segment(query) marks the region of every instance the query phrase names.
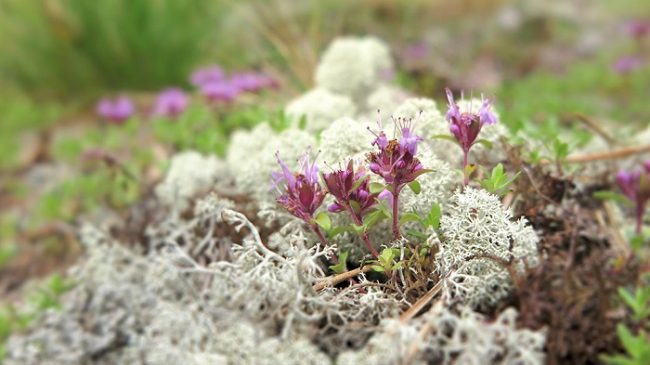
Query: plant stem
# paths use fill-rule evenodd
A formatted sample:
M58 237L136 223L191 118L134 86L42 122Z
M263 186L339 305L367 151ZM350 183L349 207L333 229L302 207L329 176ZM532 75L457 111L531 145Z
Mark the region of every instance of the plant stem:
M468 161L468 157L469 151L465 151L464 149L463 154L463 170L464 180L464 184L466 187L469 183L469 177L467 171Z
M380 255L379 254L372 244L366 231L364 231L360 236L364 242L365 245L375 259ZM355 224L362 227L363 223L361 217L355 213L350 204L345 204L346 209L351 216Z
M328 242L327 240L317 224L310 224L310 226L314 232L318 237L322 244L326 246L330 244Z
M643 204L637 204L636 209L636 223L635 234L640 235L642 231L643 219L644 214L645 210L645 205Z
M399 225L399 216L398 212L399 206L399 196L400 190L398 185L394 183L393 188L393 194L392 225L392 229L395 239L398 240L402 237L401 236Z

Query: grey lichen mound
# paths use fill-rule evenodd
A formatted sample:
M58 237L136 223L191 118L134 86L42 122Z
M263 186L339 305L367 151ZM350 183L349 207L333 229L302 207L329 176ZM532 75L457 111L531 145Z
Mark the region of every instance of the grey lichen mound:
M220 174L226 169L223 161L219 160L214 156L204 156L197 152L193 151L186 151L173 156L168 173L163 181L155 189L156 194L161 201L167 205L182 210L188 207L189 200L199 194L204 193L213 187L217 179L224 176Z
M474 308L491 308L508 294L512 287L512 282L509 272L503 265L511 262L520 273L526 265L533 267L538 264L538 253L537 246L539 239L533 229L527 225L524 218L513 222L511 211L503 207L498 197L483 190L467 188L463 191L457 191L451 199L451 203L446 207L440 222L441 239L440 250L436 257L442 279L445 296L450 301L460 301Z
M233 260L216 262L202 267L188 254L197 246L213 239L211 230L202 238L193 235L197 228L214 220L221 224L227 224L218 217L223 217L236 226L252 226L242 215L224 208L230 204L205 203L196 209L203 210L212 207L217 210L185 222L179 222L163 239L167 244L159 254L155 250L148 256L142 256L113 241L101 231L88 226L82 232L82 239L87 247L87 258L71 273L76 287L64 297L64 307L60 311L50 310L24 335L13 337L8 341L6 365L26 364L67 365L88 363L101 364L327 364L330 358L315 347L300 329L321 317L309 318L313 311L321 308L321 300L315 298L311 286L319 269L314 260L324 253L295 246L293 257L282 257L265 249L253 234L240 246L233 247ZM183 237L193 243L182 248L176 243L177 237ZM281 325L281 333L277 333L277 325ZM328 298L323 298L322 304L327 304Z
M345 95L355 100L364 99L378 87L384 73L392 71L393 63L388 46L378 39L371 37L360 38L350 37L343 37L335 40L324 53L316 70L315 79L317 86L338 94Z
M328 128L324 130L320 137L320 151L319 162L323 162L338 170L340 164L343 169L351 158L359 165L365 165L365 155L375 149L372 144L375 137L370 132L365 125L351 118L340 118L333 122Z
M379 332L371 338L368 344L362 350L345 352L338 357L337 363L361 365L380 364L505 364L536 365L544 363L544 353L545 333L516 328L516 310L510 308L501 313L494 322L488 322L479 314L468 308L461 308L459 315L444 307L436 305L426 314L407 323L401 323L397 320L384 320Z
M271 173L280 169L275 155L277 151L291 169L297 169L299 158L311 148L315 151L317 144L315 137L310 133L296 129L288 129L278 134L274 133L268 125L264 124L249 132L239 132L233 138L227 156L228 167L235 180L238 190L243 193L249 194L261 203L273 201L275 194L272 190Z

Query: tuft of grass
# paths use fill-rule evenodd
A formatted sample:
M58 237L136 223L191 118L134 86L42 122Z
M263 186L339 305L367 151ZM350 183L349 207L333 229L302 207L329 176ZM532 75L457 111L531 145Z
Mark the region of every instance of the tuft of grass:
M190 70L203 60L211 44L216 44L216 24L223 14L224 2L204 0L198 0L189 2L172 0L107 0L98 2L81 0L37 0L33 1L7 0L0 3L0 69L3 77L15 82L23 88L33 93L61 95L65 96L86 94L100 90L121 90L126 89L151 90L174 84L185 84Z

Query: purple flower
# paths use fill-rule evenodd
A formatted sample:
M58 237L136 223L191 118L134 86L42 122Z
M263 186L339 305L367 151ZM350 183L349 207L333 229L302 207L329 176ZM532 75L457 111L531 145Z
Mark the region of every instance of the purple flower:
M459 106L455 101L451 90L447 88L446 91L449 107L446 118L450 124L450 131L461 147L463 151L463 168L465 169L468 165L468 158L470 150L476 141L479 134L483 126L497 123L497 118L491 109L491 101L488 99L483 99L482 104L477 114L471 111L461 112ZM465 175L465 185L469 184L469 177Z
M323 179L327 188L327 191L335 197L336 201L328 207L329 211L335 213L341 212L347 210L361 218L368 209L372 207L375 203L376 194L369 193L369 178L365 173L365 169L359 168L355 173L352 160L350 160L345 170L339 170L323 175Z
M212 65L205 68L199 69L194 72L191 76L190 80L191 84L197 87L201 87L206 84L216 82L223 81L225 77L223 70L217 65Z
M135 113L135 106L129 98L125 96L120 96L115 99L104 98L97 105L96 110L97 114L102 117L113 123L120 124L130 118Z
M645 171L638 170L628 171L620 171L616 177L616 181L624 195L634 203L636 207L636 232L640 234L641 230L643 217L647 203L650 201L650 160L646 160L643 165Z
M384 189L377 197L379 199L385 200L391 208L393 207L394 203L394 197L392 193L388 190Z
M632 55L624 56L617 59L612 66L614 71L620 74L626 74L631 72L639 68L643 65L644 61L640 57Z
M423 139L413 133L411 123L413 119L405 119L399 118L395 121L401 134L401 138L388 140L383 130L375 134L376 138L373 144L377 146L380 151L368 153L367 158L369 165L369 169L374 173L382 177L387 186L386 191L392 195L393 221L392 228L395 239L401 238L398 216L399 195L403 187L407 184L414 181L417 177L427 172L415 155L417 151L417 144ZM382 191L381 198L386 197L386 193Z
M270 77L264 74L255 72L243 72L239 73L236 73L231 76L230 81L233 86L237 88L241 91L252 92L258 92L266 88L273 88L277 87L276 81Z
M472 146L475 142L483 126L497 123L497 117L491 110L491 102L487 99L483 99L482 105L478 113L466 112L461 112L459 107L455 101L451 90L446 89L447 97L449 104L449 108L446 117L450 124L450 130L462 148L464 152L468 153Z
M399 118L395 121L398 123L401 136L400 140L394 139L388 140L383 130L375 134L376 138L373 144L379 148L379 152L372 152L367 155L370 170L374 173L382 177L387 184L396 186L399 189L405 185L413 181L420 175L427 172L422 166L419 160L414 156L417 151L417 143L423 139L413 134L409 120Z
M641 39L650 33L650 21L646 20L637 19L635 20L631 20L625 23L624 28L625 32L630 36L637 39Z
M295 173L291 171L279 156L276 152L277 159L282 171L272 173L274 185L280 193L276 201L291 213L291 214L313 226L314 224L313 219L315 211L320 207L326 194L320 185L318 178L318 167L309 161L309 153L305 154L300 160L300 171Z
M224 80L222 81L210 82L205 84L201 86L201 93L205 96L211 101L216 102L232 102L239 96L240 92L239 88L234 85L228 81Z
M153 114L157 116L162 116L171 118L175 118L184 112L188 105L188 98L184 91L178 88L169 88L160 93L157 98L153 108Z

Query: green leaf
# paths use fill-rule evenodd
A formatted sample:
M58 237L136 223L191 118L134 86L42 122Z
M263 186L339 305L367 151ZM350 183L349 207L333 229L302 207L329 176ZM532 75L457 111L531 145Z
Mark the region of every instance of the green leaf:
M437 203L433 204L430 210L425 219L425 227L430 227L433 229L438 229L440 221L441 215L441 209L440 204Z
M349 193L354 191L362 185L366 179L360 179L355 182L355 183L350 189L348 192Z
M411 236L417 239L422 240L426 240L428 237L429 236L417 230L411 229L407 229L405 232L406 234Z
M353 228L350 226L338 226L340 227L335 227L328 232L328 236L331 238L336 237L336 236L345 232L355 232Z
M399 224L402 225L408 222L415 221L419 222L423 220L422 219L417 213L410 212L402 215L399 220Z
M388 217L383 211L378 209L373 211L365 216L363 219L364 226L368 229L370 228L376 224L380 221Z
M452 142L456 144L458 144L458 142L454 136L445 134L437 134L430 137L433 139L438 139L447 140Z
M631 202L629 198L622 194L610 191L604 190L599 190L601 191L597 191L592 194L594 198L601 200L608 200L629 205L631 205Z
M349 203L352 209L355 213L359 213L361 211L361 207L359 203L353 200L350 200Z
M340 274L346 271L347 271L346 262L348 258L349 255L347 251L344 251L339 254L338 261L338 263L330 266L330 269L336 273L336 274Z
M315 223L326 231L326 232L331 230L332 224L331 220L328 214L324 212L319 212L314 219Z
M359 225L353 224L351 226L354 232L358 235L362 235L366 230L366 226L364 225Z
M386 186L383 184L374 182L369 184L369 189L372 194L377 194L381 192L386 189Z
M421 190L421 184L416 180L415 180L408 184L408 186L416 195L420 194Z
M372 265L371 267L373 271L380 272L385 272L385 271L384 267L383 267L379 265Z
M477 143L482 145L486 148L488 149L492 149L493 145L492 142L489 141L485 139L479 139L474 142L475 144Z

